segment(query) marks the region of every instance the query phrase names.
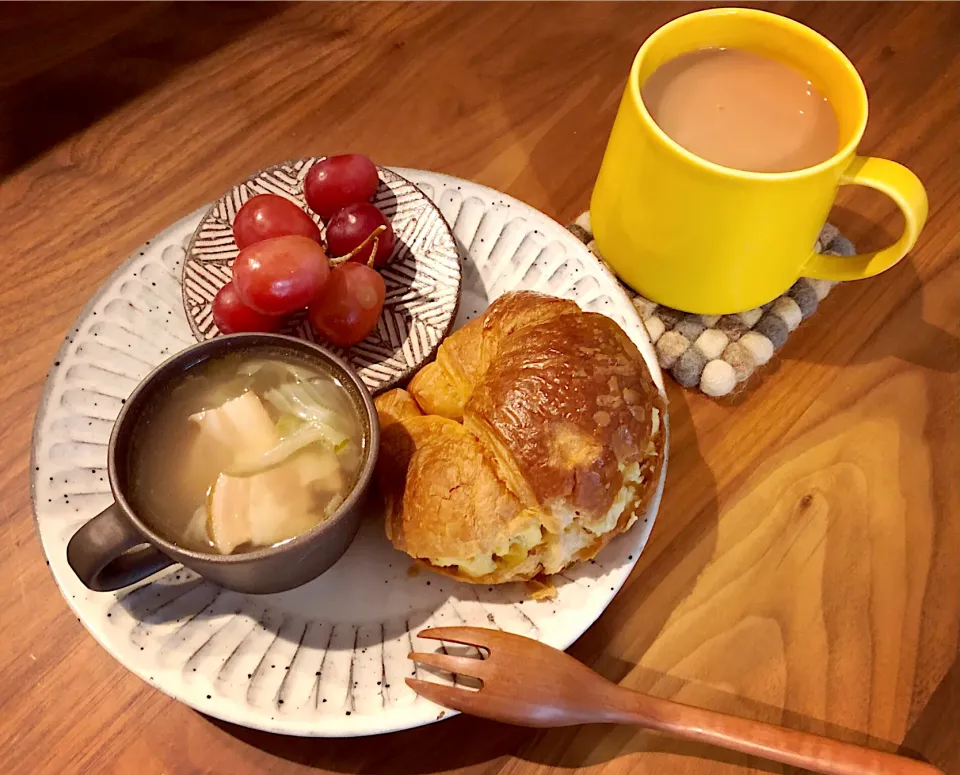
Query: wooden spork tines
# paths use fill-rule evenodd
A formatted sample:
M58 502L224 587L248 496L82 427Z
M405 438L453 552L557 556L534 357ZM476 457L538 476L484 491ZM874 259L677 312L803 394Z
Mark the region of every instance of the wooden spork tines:
M437 653L410 653L411 660L461 676L478 678L482 685L478 691L408 678L407 683L419 694L436 703L463 712L521 726L558 727L592 723L634 724L682 739L704 743L829 775L942 775L941 771L929 764L808 733L752 721L635 692L613 684L567 654L527 638L494 630L470 627L434 628L421 632L419 637L478 647L488 653L484 659Z

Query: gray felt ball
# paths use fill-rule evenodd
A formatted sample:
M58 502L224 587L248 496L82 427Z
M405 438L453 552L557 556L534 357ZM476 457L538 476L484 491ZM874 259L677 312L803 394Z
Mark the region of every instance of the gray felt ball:
M663 322L667 330L673 329L680 320L685 317L685 313L673 309L668 307L663 306L658 309L657 314Z
M818 297L813 285L807 280L801 277L789 291L787 295L795 301L800 308L803 319L806 319L816 312L818 304Z
M780 349L787 340L789 332L786 324L780 317L775 314L769 312L764 314L755 326L754 330L767 337L771 342L776 350Z
M840 233L838 228L832 224L828 222L822 228L819 236L819 240L824 247L829 247L830 244Z
M731 342L724 351L722 358L734 368L735 376L738 383L745 381L752 374L756 367L756 363L749 349L739 342Z
M661 366L665 369L670 369L685 351L690 348L690 342L684 337L676 331L671 330L666 332L657 340L656 349Z
M688 315L674 326L674 330L681 334L692 342L696 340L703 331L705 327L698 315Z
M592 237L585 229L575 223L574 223L567 226L567 228L577 239L585 244L591 241Z
M693 387L699 383L701 375L706 364L706 359L697 347L689 347L680 357L673 366L671 373L676 381L683 387Z
M727 335L728 339L733 342L738 341L742 335L746 333L749 329L740 317L736 315L723 315L717 322L715 327Z
M833 239L829 246L829 250L841 256L849 257L850 256L854 256L856 253L855 247L851 241L842 235L839 235Z

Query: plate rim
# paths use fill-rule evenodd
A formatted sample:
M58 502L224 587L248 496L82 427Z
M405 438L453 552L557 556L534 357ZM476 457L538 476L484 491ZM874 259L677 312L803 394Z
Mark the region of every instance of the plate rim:
M56 566L51 563L40 528L36 492L38 439L54 385L51 368L48 372L35 416L30 453L30 485L32 516L42 552L60 593L70 609L98 644L120 664L153 688L200 713L244 727L284 735L333 739L374 736L426 726L460 714L454 711L430 705L431 710L443 711L426 718L410 715L409 719L402 719L411 712L408 706L397 707L386 714L402 720L385 728L382 722L384 714L371 714L368 719L380 721L358 728L354 723L365 716L358 715L349 729L310 726L294 717L280 716L265 724L261 718L253 718L229 698L216 697L207 702L199 701L149 677L149 669L138 665L112 646L112 641L100 634L96 624L68 593ZM563 232L565 245L602 269L609 277L626 304L633 309L648 344L650 340L645 326L626 293L610 270L558 222L519 199L479 183L445 174L399 167L387 167L423 191L403 173L413 173L424 178L440 180L450 184L482 189L490 195L511 200L536 217L549 220ZM597 621L632 574L646 545L659 512L668 468L670 439L669 406L664 415L665 440L664 459L658 484L649 508L652 523L628 571L614 586L594 615L576 627L580 630L563 648L568 649ZM53 360L61 360L69 350L78 321L85 320L107 290L139 257L135 250L103 281L71 324ZM143 244L153 243L183 222L207 213L209 205L193 211L163 229ZM644 359L661 393L666 397L662 372L655 358L644 352ZM456 239L454 230L440 211L448 227Z

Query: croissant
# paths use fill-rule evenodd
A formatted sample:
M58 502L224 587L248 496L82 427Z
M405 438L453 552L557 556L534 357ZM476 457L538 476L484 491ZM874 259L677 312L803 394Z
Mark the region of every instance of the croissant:
M387 508L386 531L394 546L437 571L470 583L497 584L557 573L575 563L593 558L614 536L629 529L646 510L659 482L665 447L665 402L636 346L614 321L600 314L582 312L574 302L530 292L515 292L500 297L479 317L443 341L435 361L419 370L406 390L393 390L376 398L382 431L377 477Z

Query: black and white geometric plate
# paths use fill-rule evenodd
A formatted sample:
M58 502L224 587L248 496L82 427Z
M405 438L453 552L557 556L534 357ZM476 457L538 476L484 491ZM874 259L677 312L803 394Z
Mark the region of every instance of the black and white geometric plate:
M110 432L123 400L155 365L195 340L182 305L180 280L187 245L206 210L190 214L141 247L104 283L70 329L50 371L35 423L32 456L32 494L38 532L53 574L68 604L95 638L122 664L158 689L204 713L237 724L284 734L333 737L368 735L422 725L453 715L415 695L403 682L416 668L405 658L410 650L431 651L437 644L416 638L423 627L460 624L496 626L567 649L601 614L631 572L650 534L660 499L659 490L643 520L604 549L594 562L574 567L560 576L555 600L532 602L523 586L477 587L428 573L409 575L410 559L393 549L384 534L382 513L369 513L349 550L330 571L299 589L277 595L249 596L223 590L176 566L135 588L113 593L90 592L67 565L65 548L74 531L112 501L104 468ZM417 170L398 170L435 202L452 227L463 255L463 295L454 328L480 314L497 295L516 289L537 290L574 300L585 310L604 313L618 322L640 349L658 387L664 387L656 355L632 303L609 271L562 226L521 202L472 182Z
M461 261L451 229L438 209L416 185L387 168L379 167L380 183L374 202L391 223L397 240L390 263L381 271L386 287L384 309L377 327L365 341L345 350L334 348L352 364L370 390L376 394L405 381L433 357L440 342L448 334L456 315L461 283ZM312 157L282 163L257 173L222 196L203 217L188 246L181 282L184 308L193 334L201 341L218 335L210 305L219 289L231 279L231 267L238 253L231 228L238 209L249 199L264 192L279 195L299 205L323 230L324 222L307 208L303 193L303 181L311 166L322 157ZM283 332L313 341L315 337L303 313L297 313L286 326Z

